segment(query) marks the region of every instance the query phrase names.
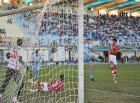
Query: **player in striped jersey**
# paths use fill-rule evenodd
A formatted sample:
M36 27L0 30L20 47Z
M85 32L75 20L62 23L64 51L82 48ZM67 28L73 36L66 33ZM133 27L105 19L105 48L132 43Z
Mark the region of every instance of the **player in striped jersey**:
M116 78L117 70L116 69L117 63L116 56L117 52L121 52L121 50L119 46L118 44L117 46L117 39L115 38L113 39L112 40L112 44L110 45L110 49L108 55L109 53L109 61L111 65L110 67L113 77L114 83L117 83Z
M91 43L91 39L88 38L86 41L86 44L84 46L84 62L88 62L89 63L90 71L90 80L94 81L93 72L93 66L92 59L94 59L94 56L90 54L92 53L90 52L93 52L98 55L100 55L100 53L97 53L93 48L92 44Z

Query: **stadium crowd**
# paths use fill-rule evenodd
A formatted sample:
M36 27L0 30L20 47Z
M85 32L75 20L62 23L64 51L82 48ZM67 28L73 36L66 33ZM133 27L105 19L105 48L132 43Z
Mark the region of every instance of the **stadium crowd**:
M6 32L5 28L1 28L0 31L0 35L5 35L6 33Z
M139 47L140 45L140 17L135 17L129 16L131 17L125 16L126 17L121 16L111 15L112 16L104 15L94 16L84 15L84 37L87 38L92 38L92 42L94 46L101 47L108 47L111 42L111 38L115 38L114 37L118 38L118 44L122 47ZM64 41L66 40L70 40L68 41L74 42L78 35L78 19L77 15L73 14L71 14L63 13L63 9L61 13L56 12L54 13L50 12L46 12L42 21L41 26L39 33L40 36L50 36L51 33L51 39L54 40L59 44L58 37L64 45ZM36 18L39 12L40 11L32 11L30 12L24 12L26 13L17 14L13 16L15 20L17 20L20 25L21 25L28 35L32 33L31 32L32 30L36 31L35 24L37 19ZM40 38L36 38L39 39L38 42L40 41L44 42L44 46L45 45L47 44L45 40L45 39ZM52 34L55 37L53 38L52 39Z

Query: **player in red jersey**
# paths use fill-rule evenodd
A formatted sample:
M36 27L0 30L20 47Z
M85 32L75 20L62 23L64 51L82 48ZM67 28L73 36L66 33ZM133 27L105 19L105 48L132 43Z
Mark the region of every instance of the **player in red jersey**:
M63 90L64 86L65 85L61 82L64 80L64 75L62 75L64 74L60 75L60 78L56 80L54 80L54 81L50 83L46 82L34 82L30 80L29 82L32 84L34 84L42 87L40 88L35 90L31 89L27 90L30 92L37 92L38 90L38 92L42 91L47 92L52 92L59 91Z
M117 83L116 78L117 71L116 70L117 62L116 58L116 54L119 52L121 52L121 50L119 46L118 44L117 46L117 39L115 38L113 39L112 40L112 44L110 46L110 50L108 54L109 54L109 61L111 65L110 67L113 77L114 83Z

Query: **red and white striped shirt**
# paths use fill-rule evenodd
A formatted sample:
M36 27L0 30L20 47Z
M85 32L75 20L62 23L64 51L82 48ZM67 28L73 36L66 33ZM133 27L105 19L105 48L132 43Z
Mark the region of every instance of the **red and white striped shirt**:
M9 68L10 66L10 68L19 70L20 63L19 60L19 56L23 57L24 56L23 53L23 48L22 48L19 46L15 47L12 47L9 52L10 53L10 57L8 65Z
M112 53L112 51L115 51L120 50L120 46L116 44L111 44L110 47L109 53L107 54L111 55L115 55L116 57L116 53Z
M63 89L64 85L60 80L54 80L53 82L49 83L48 84L48 90L51 91L61 91Z

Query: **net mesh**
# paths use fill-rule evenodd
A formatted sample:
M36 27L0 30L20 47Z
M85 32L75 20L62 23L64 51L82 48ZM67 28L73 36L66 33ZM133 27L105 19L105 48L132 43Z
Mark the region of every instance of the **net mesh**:
M23 40L24 55L23 59L29 67L29 70L26 70L25 64L19 68L22 75L24 85L19 96L18 96L17 100L23 103L78 103L78 68L76 64L78 60L77 54L78 34L78 24L77 5L77 1L69 0L47 0L44 5L43 9L30 10L23 12L17 13L9 16L8 18L12 19L13 25L18 25L18 29L26 36L22 38ZM64 74L64 82L63 80L64 87L62 90L54 92L51 91L47 92L29 92L29 90L35 90L41 87L34 83L32 84L28 81L32 81L37 83L35 79L30 76L30 71L33 65L32 60L36 50L39 50L39 54L41 57L40 65L41 65L38 76L38 81L50 83L55 80L59 78L61 74ZM1 86L5 78L5 74L7 69L7 60L5 55L9 50L12 46L16 46L16 41L18 37L19 39L18 34L14 34L18 36L13 39L12 37L11 45L3 45L3 49L1 51L1 58L3 58L1 62L3 62L0 69L0 84ZM14 96L15 90L18 86L15 82L14 78L11 78L10 82L7 86L5 92L3 93L1 103L10 103ZM34 76L36 76L36 72L33 72ZM12 29L12 24L11 27Z

